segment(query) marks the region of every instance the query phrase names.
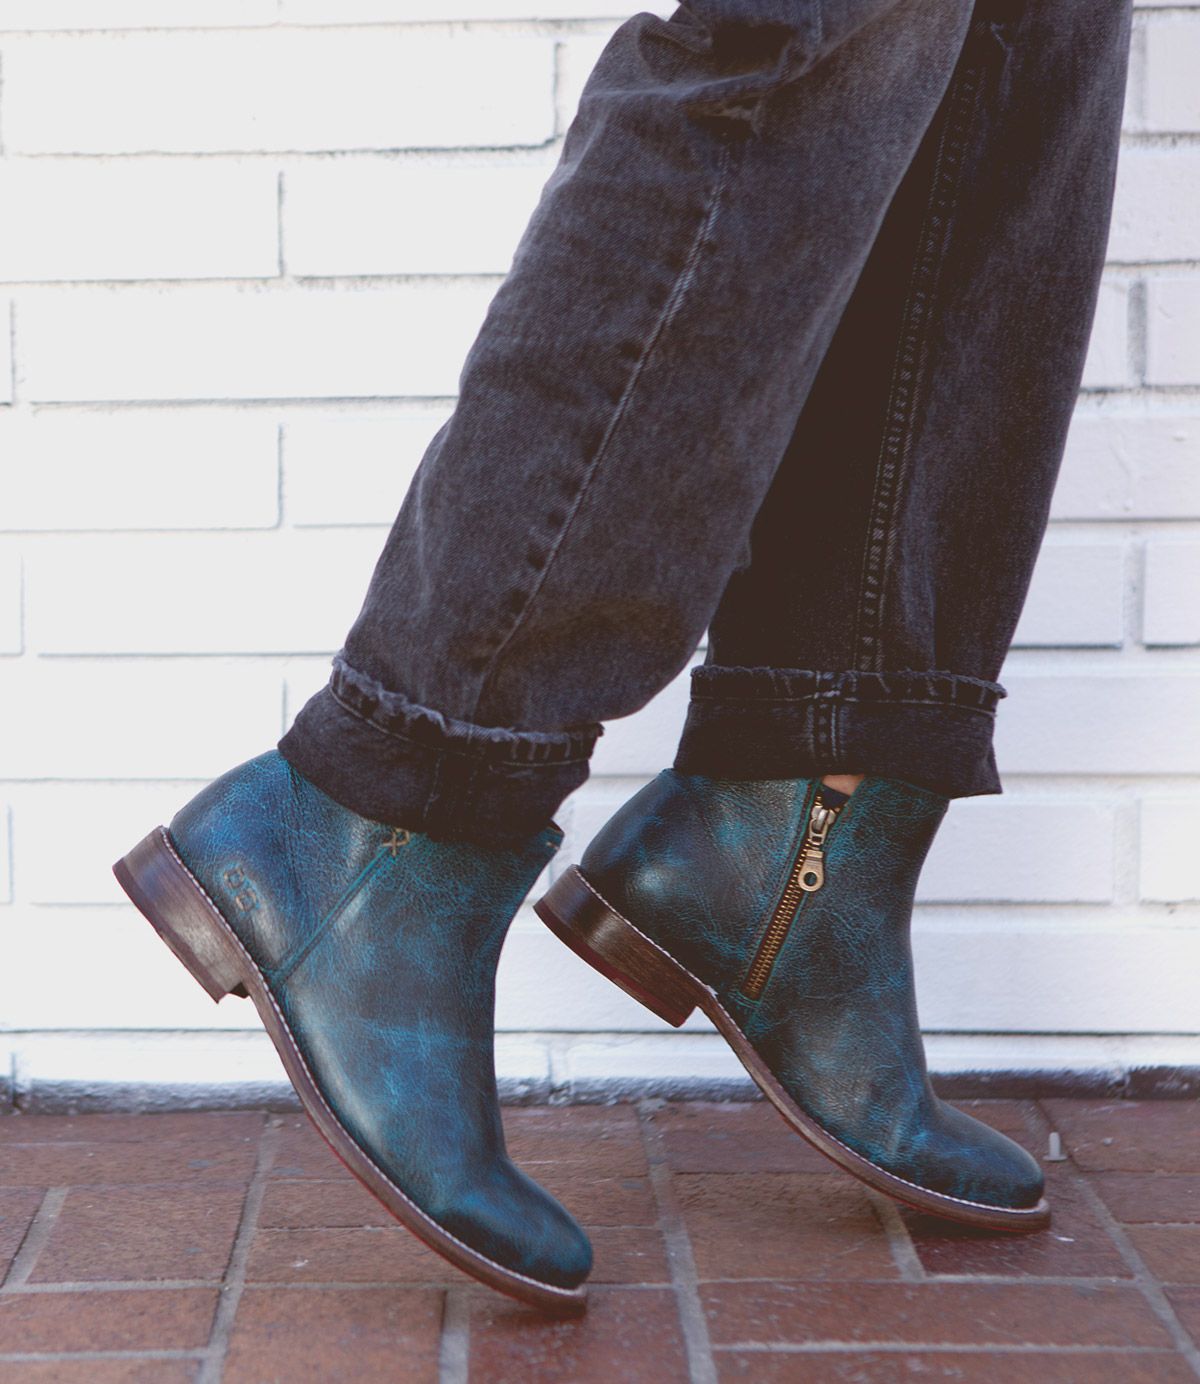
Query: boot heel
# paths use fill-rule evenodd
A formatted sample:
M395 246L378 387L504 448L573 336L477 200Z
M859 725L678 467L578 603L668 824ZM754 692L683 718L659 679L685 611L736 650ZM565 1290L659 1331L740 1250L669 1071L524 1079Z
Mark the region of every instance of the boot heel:
M112 867L120 886L172 951L215 1002L230 993L246 995L241 976L245 962L218 911L175 852L165 828L160 825Z
M536 913L557 936L588 963L669 1024L679 1027L696 1007L695 985L688 973L621 916L594 891L574 865L561 876L534 906Z

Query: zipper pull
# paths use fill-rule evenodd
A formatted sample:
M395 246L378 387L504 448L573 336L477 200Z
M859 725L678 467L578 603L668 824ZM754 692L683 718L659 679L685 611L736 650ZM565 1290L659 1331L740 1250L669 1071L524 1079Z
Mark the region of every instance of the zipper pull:
M839 809L824 806L817 797L814 801L810 817L807 834L801 854L798 881L800 888L806 893L817 892L825 883L824 848L825 839Z

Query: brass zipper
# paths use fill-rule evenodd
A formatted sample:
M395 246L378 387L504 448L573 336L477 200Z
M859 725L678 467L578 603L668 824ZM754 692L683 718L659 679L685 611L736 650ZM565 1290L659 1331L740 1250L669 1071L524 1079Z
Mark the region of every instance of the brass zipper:
M794 862L786 884L741 987L741 993L750 999L758 999L786 938L795 915L805 896L819 890L825 882L824 849L827 835L841 808L823 804L818 787L811 806L805 838Z

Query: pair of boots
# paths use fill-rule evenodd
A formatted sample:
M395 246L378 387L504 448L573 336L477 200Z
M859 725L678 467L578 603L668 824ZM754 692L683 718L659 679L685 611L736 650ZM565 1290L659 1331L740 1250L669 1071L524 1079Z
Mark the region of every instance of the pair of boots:
M308 1112L337 1154L402 1223L452 1262L488 1284L546 1310L566 1313L582 1309L592 1250L569 1213L508 1160L498 1105L493 1054L494 977L503 937L518 907L563 838L553 822L512 850L439 839L368 820L335 803L273 749L216 779L113 867L123 889L215 1001L230 992L251 997ZM928 1081L914 1000L909 923L916 878L948 800L905 782L866 777L847 799L814 780L731 781L664 771L622 807L535 907L555 933L604 974L673 1025L701 1007L794 1130L860 1180L914 1207L975 1226L1022 1231L1049 1223L1037 1161L1011 1140L937 1099Z

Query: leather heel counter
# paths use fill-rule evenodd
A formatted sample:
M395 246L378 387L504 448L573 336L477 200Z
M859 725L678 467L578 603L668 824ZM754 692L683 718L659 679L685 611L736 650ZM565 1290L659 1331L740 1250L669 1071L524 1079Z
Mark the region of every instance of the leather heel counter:
M679 788L668 777L671 771L664 771L635 794L608 820L585 849L580 861L580 870L591 885L617 910L624 912L641 902L644 907L663 888L670 863L668 835L677 836Z
M581 873L607 904L706 983L719 984L731 967L730 948L715 920L720 908L714 910L712 898L725 896L726 863L715 850L711 830L705 816L704 796L709 784L668 768L624 805L603 828L581 858Z
M167 830L181 859L259 963L270 967L284 954L290 941L283 919L296 911L297 899L280 874L290 855L281 847L278 805L287 787L287 764L273 750L233 767L197 793L172 816Z
M261 818L268 814L268 801L274 781L281 781L286 773L286 763L275 752L267 752L231 768L193 796L171 818L168 829L181 852L190 849L201 851L227 834L236 819L242 819L246 813L254 813Z

